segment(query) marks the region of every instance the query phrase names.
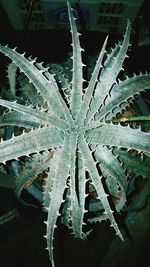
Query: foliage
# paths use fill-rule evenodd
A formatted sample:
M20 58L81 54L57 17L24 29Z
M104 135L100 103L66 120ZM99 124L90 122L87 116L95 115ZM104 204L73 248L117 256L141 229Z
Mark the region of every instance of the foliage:
M43 67L42 63L37 63L35 59L29 58L25 58L24 54L19 54L15 49L11 49L6 46L0 46L0 51L12 60L13 66L17 66L21 72L25 74L34 90L36 90L30 99L34 104L25 103L18 103L11 101L0 99L0 105L6 108L0 119L1 128L7 125L23 127L28 130L5 141L1 140L0 147L0 162L6 165L8 161L15 160L20 161L24 156L29 158L23 166L19 176L17 176L17 194L20 195L21 191L24 186L33 176L37 175L45 170L50 169L46 182L44 193L44 205L48 213L48 217L46 222L47 228L46 239L47 237L47 246L52 264L54 267L53 248L53 239L58 217L62 214L62 222L72 229L74 235L78 238L85 238L85 234L83 228L86 210L85 203L87 195L86 188L87 182L91 184L95 189L97 194L97 198L101 203L103 210L95 221L100 221L104 219L109 220L117 235L123 240L123 237L116 221L110 199L110 195L114 200L114 207L118 213L124 208L126 201L126 196L128 185L128 181L123 167L119 157L125 156L118 150L113 150L114 147L121 148L128 150L134 149L139 153L146 153L149 157L150 149L150 133L143 132L139 129L133 129L128 125L122 125L118 122L113 122L113 118L130 104L140 92L150 88L150 74L145 74L135 75L131 78L127 77L123 80L118 80L118 75L123 69L122 65L127 55L127 50L129 46L130 30L131 26L128 21L126 32L123 41L120 41L108 55L105 51L108 37L105 41L100 53L90 80L86 89L83 88L84 81L83 76L83 64L81 55L82 51L74 17L68 1L68 10L71 29L73 53L72 81L70 83L62 76L64 89L58 86L54 76L48 69ZM52 151L53 157L48 156ZM25 181L21 181L22 175Z

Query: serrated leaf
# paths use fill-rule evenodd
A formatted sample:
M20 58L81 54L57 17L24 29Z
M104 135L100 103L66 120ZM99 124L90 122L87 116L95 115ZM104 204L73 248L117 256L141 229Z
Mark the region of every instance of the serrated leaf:
M100 69L102 65L102 61L104 57L106 47L108 38L106 38L101 51L99 56L91 78L88 87L86 89L83 99L83 101L81 107L80 112L77 118L76 122L78 125L82 125L83 124L85 119L86 119L87 112L88 112L92 96L93 96L94 90L98 81L98 76Z
M68 125L65 121L58 118L57 117L50 114L45 113L47 112L42 112L36 109L31 108L30 106L26 106L19 104L18 104L15 102L11 102L6 100L0 99L0 105L5 107L16 111L24 115L24 118L26 115L28 122L29 120L31 124L33 120L33 124L37 123L41 126L42 125L46 125L51 124L59 128L59 127L62 129L68 129Z
M91 122L90 121L94 116L97 111L99 114L99 111L109 93L112 86L116 81L118 75L122 68L122 65L126 57L127 50L129 45L130 31L131 26L129 22L128 22L126 30L126 33L123 41L122 44L118 44L118 51L116 57L113 58L113 60L112 62L112 58L110 58L111 62L111 64L107 63L109 65L107 68L106 67L102 73L102 77L100 74L99 81L100 81L97 85L95 91L94 98L93 98L91 103L89 112L87 118L87 122Z
M37 106L35 103L34 90L33 95L33 101L34 107L24 106L8 101L0 100L0 104L10 111L10 118L4 114L1 120L4 124L11 120L10 124L18 122L18 126L22 125L27 126L33 123L33 128L36 128L36 124L42 126L42 128L38 128L5 141L2 140L0 144L0 162L4 163L9 160L18 158L43 151L53 149L55 154L53 159L49 166L48 179L45 188L45 207L48 212L47 227L47 243L52 265L54 267L53 242L58 217L62 210L63 217L61 221L69 227L72 226L75 236L83 238L83 230L86 194L85 190L86 182L89 178L98 195L98 204L104 211L104 217L97 213L99 221L103 218L109 219L111 225L114 229L121 239L123 239L115 218L109 201L110 197L117 197L120 188L123 194L120 202L116 205L116 209L120 212L125 201L125 194L127 186L125 174L119 161L109 149L109 147L125 147L127 150L134 149L138 152L143 151L145 154L150 155L150 133L146 133L119 125L108 124L105 115L111 113L116 114L116 111L129 104L121 101L128 101L141 91L143 81L145 89L150 84L148 75L141 75L137 78L134 77L121 82L117 81L118 75L123 68L122 65L126 56L127 50L129 45L130 23L128 23L124 40L117 45L107 57L103 63L106 44L106 40L96 66L88 86L87 90L83 90L83 75L80 43L75 21L69 2L68 4L69 20L71 28L73 52L73 70L71 85L68 89L71 97L64 100L64 95L67 96L60 87L61 85L48 70L42 63L38 63L34 60L26 58L14 50L0 45L0 51L11 59L20 69L32 85L31 91L34 87L41 98L37 97ZM105 191L102 177L106 177L105 184L109 192L109 197ZM28 181L29 176L33 175L33 168L26 177ZM121 104L121 108L116 106ZM124 90L124 94L120 91ZM41 168L45 167L45 163ZM102 118L103 120L95 119Z
M135 154L134 156L134 152L130 152L130 153L127 151L115 148L113 151L113 153L117 155L119 159L123 164L125 168L129 171L130 171L136 175L136 176L140 176L150 178L150 159L144 155L139 155Z
M53 249L53 241L55 228L57 227L56 224L59 213L60 207L63 201L63 197L64 191L66 187L66 184L69 173L69 143L67 138L65 138L64 141L59 157L59 159L55 173L54 178L53 189L50 194L50 201L48 209L47 231L47 241L49 254L52 265L53 266L54 266Z
M103 147L99 145L100 146L96 146L94 154L97 161L104 176L106 181L107 187L109 191L112 196L116 197L115 207L118 212L125 206L126 200L126 194L128 186L127 179L122 167L118 161L107 147Z
M141 75L140 73L140 75L132 77L133 78L127 78L126 80L118 82L120 83L118 84L116 84L112 87L110 95L107 98L105 102L105 104L101 109L100 114L95 118L100 120L103 118L107 115L107 119L110 119L118 113L122 111L122 103L124 108L129 105L128 100L134 99L135 96L145 90L149 88L150 88L150 76L149 74L145 74Z
M17 159L22 156L27 156L33 153L35 153L59 146L62 144L63 138L63 134L57 130L51 127L45 127L47 128L43 128L37 129L25 134L21 134L20 136L14 137L8 140L1 143L0 144L0 152L1 150L0 157L0 162L6 163L5 162L13 159Z
M104 210L107 215L109 220L110 220L112 226L116 232L117 235L123 240L123 239L122 235L120 231L113 215L113 211L111 209L109 202L107 198L107 194L105 193L104 188L102 184L101 180L93 158L88 146L86 142L82 136L82 141L80 141L79 146L80 151L82 154L84 158L86 167L88 171L91 178L93 184L96 189L98 196L98 200L99 198L103 206Z
M84 161L81 157L81 156L80 152L77 157L77 163L76 163L78 168L76 178L77 179L74 190L74 197L75 199L73 203L72 202L72 195L70 195L71 199L71 215L72 227L74 235L78 238L82 238L81 239L85 238L85 234L83 233L84 217L85 211L86 213L85 207L86 191L85 193L86 187L85 166ZM71 190L73 189L71 186Z
M72 81L71 100L71 112L73 117L76 117L80 110L81 103L82 101L83 91L82 83L83 85L83 69L82 71L83 65L81 57L81 52L82 50L80 46L79 35L77 31L76 22L75 24L75 19L71 10L70 4L67 0L68 10L68 12L71 29L72 40L73 54L73 64Z
M33 120L32 116L29 116L22 114L19 113L14 111L9 111L11 112L4 113L0 118L0 127L7 126L7 125L14 126L18 126L26 128L39 128L37 127L41 126L41 120L37 121Z
M51 152L45 152L42 154L36 154L26 160L26 161L20 168L18 175L16 175L15 180L15 192L18 198L19 196L20 198L21 193L24 188L28 186L36 179L38 175L45 171L49 166L49 153Z
M88 141L92 144L98 144L112 146L123 147L129 149L135 149L140 152L142 151L148 153L149 155L150 151L150 142L149 144L150 137L150 133L147 133L127 127L119 125L107 124L103 124L102 126L96 129L91 130L87 131L87 135Z

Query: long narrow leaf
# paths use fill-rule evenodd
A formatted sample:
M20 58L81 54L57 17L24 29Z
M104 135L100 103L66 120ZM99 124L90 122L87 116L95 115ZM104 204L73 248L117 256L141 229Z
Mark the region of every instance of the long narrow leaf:
M46 233L48 249L51 262L53 267L55 266L54 262L53 253L53 246L54 232L56 227L57 219L60 214L60 207L63 201L63 197L64 191L66 187L66 184L69 173L69 143L67 138L65 138L64 141L59 157L59 160L55 174L53 178L54 183L53 184L53 189L51 193L50 194L50 201L48 209L48 219L46 223L47 225L47 235Z
M104 124L102 126L96 129L91 130L87 131L87 135L88 141L92 144L98 144L112 146L123 147L129 149L134 149L140 152L142 151L148 153L149 155L150 151L150 133L145 133L139 130L132 129L129 127L125 127L120 125Z
M28 121L32 122L33 120L33 124L38 123L36 124L43 125L51 124L56 127L62 130L67 129L68 129L69 126L68 125L64 120L60 119L57 117L52 115L45 112L42 112L36 109L29 107L31 106L26 106L19 104L15 102L11 102L6 100L0 99L0 105L6 107L6 108L11 109L23 114L25 120L25 115Z
M0 145L0 162L4 163L12 159L17 159L22 156L27 156L32 153L36 153L49 149L54 148L61 145L63 140L63 134L57 130L51 127L45 127L47 128L42 128L34 130L28 133L24 133L19 136L14 137L6 141L1 142Z
M129 105L128 100L134 99L134 97L143 91L149 88L150 88L150 75L148 74L140 74L142 75L135 76L131 78L127 78L126 80L122 81L119 82L119 84L115 84L112 89L110 94L107 98L105 102L105 104L101 109L100 114L95 118L101 120L99 119L105 118L106 114L107 115L107 119L110 119L118 113L120 113L122 110L122 103L124 107L124 108Z
M37 90L42 96L44 100L45 101L46 101L51 110L60 117L64 117L65 116L68 121L72 122L72 119L64 100L63 100L59 91L59 89L54 78L47 70L42 68L41 71L36 67L35 60L29 60L24 57L24 55L19 54L14 48L13 50L6 46L1 46L0 44L0 51L4 54L8 56L20 69L28 78L30 82L34 85Z
M105 177L109 192L115 192L115 197L118 198L118 204L116 201L116 207L117 211L119 211L125 206L126 200L126 194L128 186L127 179L127 178L120 163L119 163L117 159L107 147L103 147L99 145L100 146L96 146L94 154L95 157L97 162L99 163L99 165L104 177ZM121 194L120 199L118 195L118 194Z
M85 207L86 193L86 181L87 183L86 177L84 160L79 152L78 151L77 164L78 168L78 172L77 179L78 177L77 186L77 193L78 199L77 204L74 208L76 209L71 212L76 213L76 221L75 230L77 231L74 231L76 237L79 238L85 238L85 234L83 232L84 219L84 215L86 211Z
M39 122L34 120L33 119L31 116L27 116L23 114L21 114L15 111L9 111L11 112L4 113L0 118L0 127L6 126L10 125L8 126L18 126L26 128L39 128L37 127L41 126L41 122L39 119Z
M102 66L102 61L105 53L105 49L107 44L107 39L109 38L106 38L101 51L99 56L94 70L88 86L84 95L84 96L80 111L78 116L76 122L79 126L83 124L87 114L94 91L96 85L98 81L98 76L100 69Z
M81 139L79 145L80 152L81 152L84 158L86 167L92 180L92 182L97 191L98 197L100 199L103 206L104 210L108 217L111 223L111 226L115 229L117 236L118 234L120 238L123 239L122 235L120 231L113 215L113 211L111 209L109 202L107 198L107 194L105 193L103 185L97 169L93 158L90 150L83 136Z
M94 116L96 112L99 112L99 110L104 103L104 102L106 98L109 94L111 88L114 83L116 83L116 80L118 75L122 68L122 65L126 57L127 50L129 45L130 31L131 26L129 22L128 22L125 36L122 44L120 45L119 43L119 50L116 57L114 58L113 59L113 65L111 62L111 65L107 68L105 70L102 75L101 77L101 74L99 78L100 82L97 85L94 96L94 98L91 103L90 110L88 114L88 117L87 122L89 122Z
M76 117L80 110L82 100L83 92L83 85L82 87L83 81L83 69L82 71L83 65L81 57L81 52L82 50L80 46L79 35L77 31L76 22L75 24L75 19L73 16L72 10L71 9L70 4L67 0L68 8L69 20L70 22L72 39L73 55L73 61L72 80L71 101L71 112L74 118L75 117Z

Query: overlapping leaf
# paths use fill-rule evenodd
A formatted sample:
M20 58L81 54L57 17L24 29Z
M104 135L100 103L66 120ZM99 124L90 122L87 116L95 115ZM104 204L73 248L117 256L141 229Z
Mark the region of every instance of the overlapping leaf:
M122 240L123 237L119 228L109 201L109 197L118 197L118 201L114 202L116 210L120 212L126 203L127 181L124 170L118 158L119 152L116 157L111 149L112 147L133 149L150 155L150 134L124 126L108 123L106 119L110 119L118 113L122 111L122 106L125 107L129 105L128 101L144 90L150 88L150 75L147 74L131 77L117 83L118 74L122 69L123 62L127 56L127 52L130 42L130 23L128 22L125 36L122 42L119 42L104 61L105 50L107 42L106 38L87 89L83 91L83 67L79 37L72 11L68 1L68 6L69 20L71 29L73 52L73 60L72 79L71 86L66 82L67 90L69 86L69 101L65 93L66 99L64 100L56 81L53 75L41 64L31 59L26 59L24 55L19 54L15 49L11 49L0 45L0 51L11 59L13 62L24 74L40 96L36 106L34 97L34 106L26 106L13 102L0 99L0 105L4 107L7 111L0 117L0 126L15 125L30 129L29 131L18 136L13 136L10 140L0 142L0 162L5 163L13 159L17 160L21 157L31 155L35 158L33 168L26 170L24 178L28 181L28 176L32 176L39 157L32 155L47 150L53 149L54 155L50 162L42 164L44 157L40 162L40 168L35 170L35 175L46 168L49 168L48 178L45 187L44 202L45 208L48 212L48 217L46 222L47 228L46 236L48 249L52 266L54 266L54 258L53 253L54 245L53 241L58 218L62 209L62 222L72 229L73 233L80 238L84 238L83 227L85 222L86 182L89 177L97 193L97 198L101 203L104 214L94 219L99 222L103 219L108 219L115 232ZM24 185L24 181L21 180L18 189L19 195ZM105 191L102 180L103 178L106 186L108 187L109 196ZM40 109L37 108L40 100Z

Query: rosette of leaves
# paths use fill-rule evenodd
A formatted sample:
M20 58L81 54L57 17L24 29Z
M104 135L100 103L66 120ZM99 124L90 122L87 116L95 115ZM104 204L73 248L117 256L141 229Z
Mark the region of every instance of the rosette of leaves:
M58 85L53 74L46 68L44 68L42 63L37 63L35 59L30 58L26 59L24 54L19 54L15 49L11 49L6 46L0 46L0 51L11 59L13 63L24 73L37 92L43 100L43 105L25 105L1 99L0 100L0 105L6 108L5 113L1 116L0 121L1 126L10 125L19 126L30 130L12 138L6 141L1 140L0 147L0 162L4 164L11 160L21 160L21 157L26 156L31 158L30 165L33 160L38 162L38 157L32 155L43 155L43 166L50 169L45 187L44 202L45 208L48 213L46 224L47 228L46 236L47 240L47 246L52 264L54 267L53 246L53 239L58 217L62 214L62 222L72 229L74 235L78 238L84 238L83 225L85 224L84 217L86 211L85 204L87 195L86 188L87 180L91 183L95 189L97 194L97 198L101 203L103 211L96 220L100 221L105 219L110 221L110 225L121 239L123 238L114 215L113 209L109 200L109 195L113 195L117 197L117 201L114 202L115 208L119 213L126 203L126 195L128 184L126 175L118 156L113 153L112 147L131 149L150 155L150 133L143 132L139 129L133 129L129 126L124 126L114 120L114 117L129 105L140 92L150 88L150 74L145 74L135 75L131 78L127 77L123 80L118 80L118 75L123 69L122 65L127 55L127 51L130 44L130 30L131 26L129 22L123 40L119 42L109 54L105 52L108 37L105 41L100 53L90 80L86 89L83 88L84 79L83 74L82 50L74 16L71 8L69 2L67 2L72 39L73 55L72 79L71 83L66 83L67 90L70 90L70 94L65 94L65 90ZM52 159L48 162L48 153L51 149L54 153Z

